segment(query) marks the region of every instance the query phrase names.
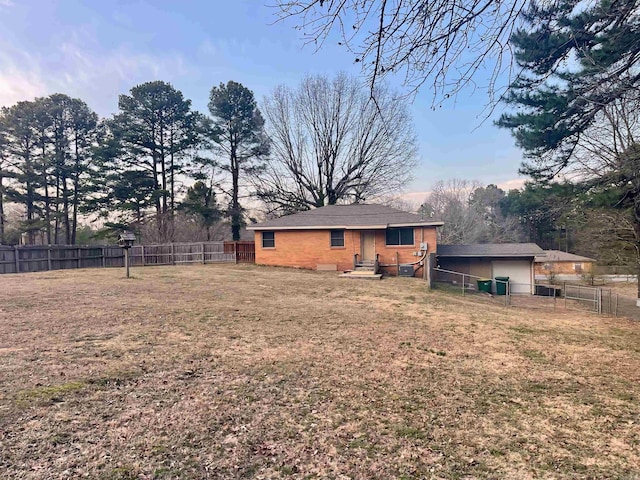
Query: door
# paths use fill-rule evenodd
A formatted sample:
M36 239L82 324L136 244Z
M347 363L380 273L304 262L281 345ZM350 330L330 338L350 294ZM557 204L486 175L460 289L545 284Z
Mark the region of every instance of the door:
M361 231L361 261L369 261L373 262L375 259L375 231Z
M492 268L493 278L498 277L509 277L509 282L510 292L514 294L532 294L532 274L531 276L532 262L527 260L502 260L502 261L492 261ZM494 283L494 292L495 290L495 281Z

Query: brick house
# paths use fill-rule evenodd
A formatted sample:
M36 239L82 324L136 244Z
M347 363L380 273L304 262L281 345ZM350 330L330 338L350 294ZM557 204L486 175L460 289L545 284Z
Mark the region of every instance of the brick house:
M595 259L557 250L545 250L545 256L535 257L535 272L536 276L562 275L570 275L579 276L584 274L588 274L592 271Z
M370 266L377 271L396 275L399 265L404 265L403 272L415 273L422 268L421 261L427 254L436 252L436 228L444 222L423 218L419 215L405 212L387 206L369 204L333 205L282 217L246 227L255 232L256 254L256 264L282 266L319 270L335 270L339 271L356 270L358 266ZM413 271L406 270L410 264Z

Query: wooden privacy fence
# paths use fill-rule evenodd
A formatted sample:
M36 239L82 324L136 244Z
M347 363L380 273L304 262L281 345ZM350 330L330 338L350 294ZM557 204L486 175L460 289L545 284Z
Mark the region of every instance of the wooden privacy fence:
M100 246L77 246L40 245L36 246L0 246L0 273L19 273L79 268L124 267L124 253L121 247L112 245ZM130 265L135 266L170 265L193 263L255 263L255 242L200 242L198 243L180 243L157 245L134 245L130 250Z

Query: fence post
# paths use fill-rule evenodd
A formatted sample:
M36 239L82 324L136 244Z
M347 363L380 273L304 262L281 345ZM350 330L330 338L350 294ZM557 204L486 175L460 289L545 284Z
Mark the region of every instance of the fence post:
M48 245L47 250L47 264L49 272L51 269L52 271L52 267L51 250L51 245Z
M175 246L173 242L171 244L171 261L172 265L175 265Z
M101 264L102 268L105 268L106 266L105 249L105 248L103 245L101 248Z
M145 252L144 245L141 245L141 250L142 262L142 266L145 266Z
M396 276L399 277L400 275L400 271L399 256L399 252L396 251L395 255L396 261Z
M462 295L464 298L465 294L465 274L462 274Z
M602 289L598 289L596 290L597 294L597 300L598 314L602 314Z
M14 257L16 273L20 273L19 254L19 250L17 245L14 245Z
M505 307L509 306L508 305L508 299L510 294L509 287L509 281L505 282Z
M619 294L616 294L615 301L614 315L617 317L618 303L619 298Z
M205 244L203 243L201 243L202 253L202 264L205 264Z
M78 247L77 250L77 268L80 269L81 267L81 252L82 248L80 247Z
M235 264L238 264L238 242L236 241L234 241L234 256Z

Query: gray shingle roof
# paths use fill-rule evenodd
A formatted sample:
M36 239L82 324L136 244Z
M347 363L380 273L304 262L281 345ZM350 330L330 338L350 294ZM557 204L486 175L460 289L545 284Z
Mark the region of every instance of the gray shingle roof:
M531 257L544 255L544 251L535 243L505 243L501 244L480 244L458 245L437 245L437 255L443 257Z
M558 250L544 250L546 256L535 257L535 262L539 263L558 262L596 262L596 260L592 258L582 256Z
M294 214L248 226L247 230L276 230L299 229L344 229L371 228L382 229L395 226L438 226L443 224L440 220L428 217L422 218L421 215L405 212L384 205L366 204L355 204L351 205L332 205Z

